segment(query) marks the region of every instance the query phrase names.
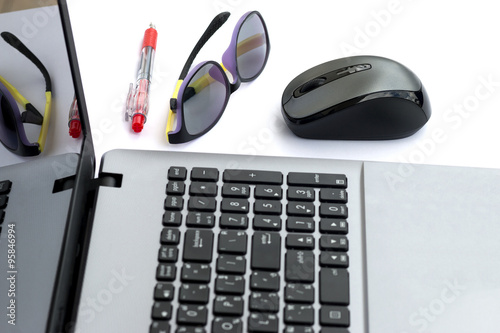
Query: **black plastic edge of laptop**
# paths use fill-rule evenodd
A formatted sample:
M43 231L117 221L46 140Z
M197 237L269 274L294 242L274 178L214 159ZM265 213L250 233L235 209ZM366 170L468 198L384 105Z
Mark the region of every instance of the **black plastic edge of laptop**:
M77 98L82 127L83 138L73 191L71 197L66 226L64 233L55 282L53 288L50 310L45 331L49 333L74 332L78 308L91 231L92 227L91 208L95 199L95 192L93 179L95 171L95 157L90 127L76 53L66 0L58 0L58 5L75 92Z

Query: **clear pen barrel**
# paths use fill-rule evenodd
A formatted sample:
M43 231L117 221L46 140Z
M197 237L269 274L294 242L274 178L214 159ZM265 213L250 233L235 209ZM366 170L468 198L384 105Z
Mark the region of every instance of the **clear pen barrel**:
M153 80L152 79L152 74L154 62L155 53L155 49L151 46L147 46L142 49L141 56L140 64L138 74L138 80L142 79L146 79L149 81Z

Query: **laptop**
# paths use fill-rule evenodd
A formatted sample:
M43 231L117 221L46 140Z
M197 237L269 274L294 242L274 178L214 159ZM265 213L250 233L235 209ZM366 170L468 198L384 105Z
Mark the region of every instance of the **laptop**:
M500 241L500 170L372 162L161 151L115 150L105 153L96 172L90 126L65 1L57 3L74 90L78 103L83 131L78 152L45 156L0 168L0 181L9 179L1 231L0 304L5 313L0 323L0 332L321 332L325 333L392 332L496 332L500 324ZM8 254L15 254L14 266L8 267Z

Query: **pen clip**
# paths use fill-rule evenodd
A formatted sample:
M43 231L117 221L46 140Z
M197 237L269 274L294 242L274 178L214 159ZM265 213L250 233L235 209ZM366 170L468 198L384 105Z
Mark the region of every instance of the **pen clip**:
M134 110L134 97L136 92L136 88L135 90L134 87L133 83L130 83L129 88L128 96L127 96L125 108L125 121L129 121L132 118Z

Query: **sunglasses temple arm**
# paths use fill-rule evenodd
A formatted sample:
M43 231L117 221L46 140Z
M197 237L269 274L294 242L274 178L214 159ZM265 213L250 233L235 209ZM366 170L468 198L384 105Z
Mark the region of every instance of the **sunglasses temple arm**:
M46 139L48 132L48 126L50 122L51 114L51 110L52 96L51 91L47 91L46 94L46 100L44 118L38 140L37 142L39 145L40 152L43 152L45 145Z
M52 89L51 84L51 80L48 72L45 67L37 57L13 34L5 31L0 34L6 42L16 49L26 57L32 62L34 63L36 67L40 70L46 82L46 91L51 91Z
M192 64L196 56L201 49L215 32L226 22L230 15L230 12L224 12L217 15L212 21L204 33L195 46L191 53L182 70L181 74L179 78L183 80L187 75Z

